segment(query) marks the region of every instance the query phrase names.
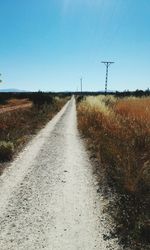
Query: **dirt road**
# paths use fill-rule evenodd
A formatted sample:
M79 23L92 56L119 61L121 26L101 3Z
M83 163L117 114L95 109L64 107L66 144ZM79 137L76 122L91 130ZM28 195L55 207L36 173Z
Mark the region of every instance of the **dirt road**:
M77 129L75 105L74 97L72 98L50 123L29 143L25 149L5 172L0 178L0 250L39 250L43 249L52 250L93 250L118 249L115 243L111 242L113 247L107 248L108 243L103 240L103 233L105 233L102 219L102 205L97 189L96 182L92 174L92 168L88 159L83 143L79 137Z

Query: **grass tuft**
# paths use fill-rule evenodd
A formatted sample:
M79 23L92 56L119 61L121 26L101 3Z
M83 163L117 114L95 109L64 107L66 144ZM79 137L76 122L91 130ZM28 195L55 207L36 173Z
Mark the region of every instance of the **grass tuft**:
M1 162L8 161L12 158L14 151L14 146L12 142L0 141L0 160Z

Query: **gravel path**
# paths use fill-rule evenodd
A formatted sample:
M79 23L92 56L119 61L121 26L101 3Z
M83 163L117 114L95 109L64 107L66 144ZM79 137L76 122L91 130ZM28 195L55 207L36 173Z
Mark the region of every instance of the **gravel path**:
M75 103L74 98L72 98L47 126L29 143L25 149L4 173L0 178L0 250L39 250L43 249L52 250L91 250L120 249L114 244L112 248L107 248L108 243L103 240L103 233L105 233L102 220L102 206L99 195L97 192L97 185L92 173L92 168L88 159L83 143L79 137L77 129Z

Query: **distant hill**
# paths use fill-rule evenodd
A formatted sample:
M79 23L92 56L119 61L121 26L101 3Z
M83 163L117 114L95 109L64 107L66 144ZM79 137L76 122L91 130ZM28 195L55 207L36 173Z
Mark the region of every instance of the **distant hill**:
M8 93L12 92L10 93L16 93L17 92L18 93L23 92L27 92L25 90L13 89L0 89L0 93L4 93L3 92L5 93L10 92Z

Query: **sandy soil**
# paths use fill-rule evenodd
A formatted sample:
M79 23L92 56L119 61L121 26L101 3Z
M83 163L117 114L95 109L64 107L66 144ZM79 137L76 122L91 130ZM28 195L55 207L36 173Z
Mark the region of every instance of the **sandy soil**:
M43 130L29 143L25 149L4 173L0 178L0 250L34 250L38 249L57 250L93 250L120 249L115 242L111 241L107 242L103 240L103 235L106 230L103 219L103 203L102 198L97 192L98 187L95 178L92 173L92 167L90 163L82 141L79 136L77 128L75 102L73 97L65 106Z

